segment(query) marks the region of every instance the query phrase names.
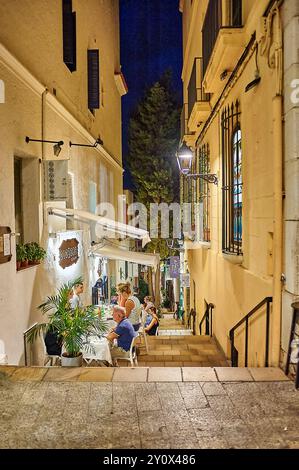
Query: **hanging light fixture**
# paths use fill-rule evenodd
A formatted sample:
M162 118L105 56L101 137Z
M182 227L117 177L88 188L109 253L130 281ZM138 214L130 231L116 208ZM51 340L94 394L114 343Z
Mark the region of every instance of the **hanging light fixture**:
M187 146L185 142L183 142L176 154L178 164L180 172L184 175L186 176L190 173L193 159L193 153L189 147Z
M218 185L218 178L216 174L205 173L197 174L198 173L193 174L189 173L191 172L192 164L194 156L192 150L187 146L184 141L176 153L176 156L179 168L181 174L186 177L190 177L194 179L200 178L208 182L213 184Z

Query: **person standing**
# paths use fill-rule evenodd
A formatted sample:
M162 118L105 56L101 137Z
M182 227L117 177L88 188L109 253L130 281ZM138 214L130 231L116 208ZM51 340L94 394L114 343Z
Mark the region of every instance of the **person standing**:
M74 293L72 297L69 302L70 302L70 304L71 308L75 309L77 307L83 307L83 305L82 301L80 297L80 294L82 294L84 290L84 286L83 283L78 283L73 287L73 291Z
M141 305L139 300L136 296L132 295L131 287L130 282L122 283L118 284L117 289L119 296L119 305L124 307L126 312L126 316L133 326L134 330L137 331L139 330L141 323Z

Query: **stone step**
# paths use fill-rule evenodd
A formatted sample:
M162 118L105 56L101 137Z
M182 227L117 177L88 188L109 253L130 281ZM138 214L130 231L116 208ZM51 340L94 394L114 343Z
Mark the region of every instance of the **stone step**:
M131 382L197 382L252 382L269 382L290 381L281 369L272 367L266 368L241 368L219 367L155 367L151 368L141 367L134 368L92 367L31 367L9 366L0 366L0 385L5 386L10 382L67 382L71 381L102 382L120 381Z

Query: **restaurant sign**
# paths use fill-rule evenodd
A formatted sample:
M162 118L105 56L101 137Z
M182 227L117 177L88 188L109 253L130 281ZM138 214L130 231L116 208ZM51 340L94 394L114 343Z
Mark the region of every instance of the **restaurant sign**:
M76 264L79 258L78 247L79 243L77 239L75 238L70 238L72 239L67 239L62 242L59 248L59 265L64 269L73 265Z

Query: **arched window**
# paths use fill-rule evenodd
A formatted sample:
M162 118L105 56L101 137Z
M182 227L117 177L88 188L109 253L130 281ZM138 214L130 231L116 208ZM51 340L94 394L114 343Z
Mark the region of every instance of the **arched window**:
M233 229L233 243L241 246L242 240L242 158L241 137L242 139L241 129L238 127L234 132L232 138L232 160L233 182L233 188L232 209L233 215L232 219Z

